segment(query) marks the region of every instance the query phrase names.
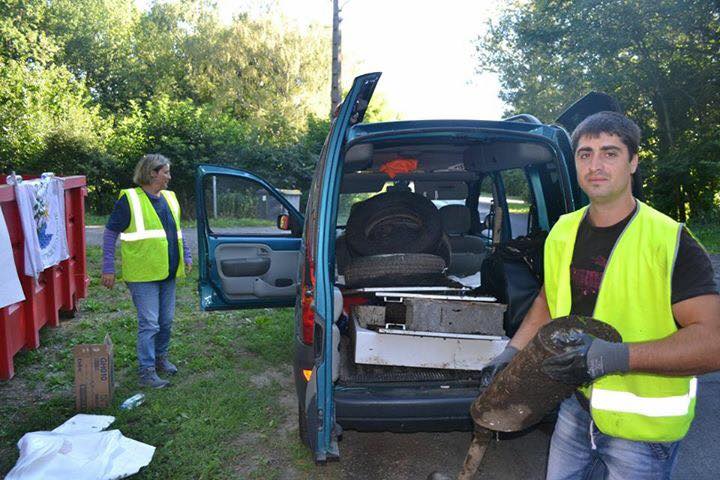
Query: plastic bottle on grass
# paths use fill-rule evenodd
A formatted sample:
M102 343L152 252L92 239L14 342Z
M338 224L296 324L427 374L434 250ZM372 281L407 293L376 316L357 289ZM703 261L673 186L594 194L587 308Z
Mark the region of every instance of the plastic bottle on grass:
M143 393L138 393L123 401L121 405L120 404L120 409L126 410L130 410L138 406L144 402L145 396Z

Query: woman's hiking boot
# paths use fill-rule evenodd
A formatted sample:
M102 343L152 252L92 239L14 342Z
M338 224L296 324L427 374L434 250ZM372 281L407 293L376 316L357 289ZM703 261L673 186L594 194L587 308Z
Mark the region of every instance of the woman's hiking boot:
M171 383L167 380L161 379L157 374L155 368L149 367L141 370L139 384L142 386L154 388L158 389L163 388L169 385Z
M156 358L156 370L160 372L164 372L170 375L175 375L178 370L176 366L168 360L167 355L163 355Z

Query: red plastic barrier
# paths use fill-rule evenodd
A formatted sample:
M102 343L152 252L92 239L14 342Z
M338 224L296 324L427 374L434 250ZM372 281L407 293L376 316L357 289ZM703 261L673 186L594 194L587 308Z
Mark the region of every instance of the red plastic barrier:
M84 200L87 195L86 180L85 176L64 177L66 228L69 251L69 258L57 265L44 270L39 276L37 285L32 277L24 275L24 239L13 186L0 185L0 206L6 222L13 251L14 261L26 299L23 301L0 309L0 380L8 380L14 376L13 356L23 348L34 349L39 347L39 331L44 325L59 326L59 311L66 312L71 315L76 309L77 299L86 297L89 283L87 274L84 211Z

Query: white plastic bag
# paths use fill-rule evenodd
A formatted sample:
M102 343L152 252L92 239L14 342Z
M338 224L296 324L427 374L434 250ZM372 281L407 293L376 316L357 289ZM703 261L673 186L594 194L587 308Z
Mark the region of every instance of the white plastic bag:
M25 434L17 444L21 454L15 466L8 474L5 480L51 480L55 479L92 480L111 480L123 478L136 473L143 467L149 464L155 451L155 447L124 437L119 430L101 431L114 421L114 417L94 415L78 414L51 432L33 432Z

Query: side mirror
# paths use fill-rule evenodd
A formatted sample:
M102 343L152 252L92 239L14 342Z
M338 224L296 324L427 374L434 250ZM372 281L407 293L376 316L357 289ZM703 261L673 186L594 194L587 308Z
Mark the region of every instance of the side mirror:
M290 230L290 216L287 214L282 214L277 217L277 225L278 229L286 231Z
M278 229L285 231L290 231L293 236L301 236L303 227L294 218L288 214L282 214L278 215L276 224L277 224Z

